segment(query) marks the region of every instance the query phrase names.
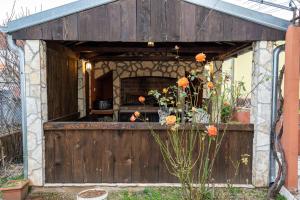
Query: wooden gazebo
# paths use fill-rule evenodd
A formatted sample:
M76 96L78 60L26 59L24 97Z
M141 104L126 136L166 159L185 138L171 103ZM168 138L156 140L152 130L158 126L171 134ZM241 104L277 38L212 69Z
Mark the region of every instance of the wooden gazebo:
M221 1L217 4L213 1L199 0L81 0L73 3L12 21L5 30L14 40L25 40L25 57L21 58L25 63L25 74L23 95L25 108L23 113L26 123L23 133L27 146L25 150L25 160L28 160L28 176L34 185L40 185L76 183L112 184L119 183L135 184L140 183L171 183L176 181L167 173L157 147L143 123L118 122L122 113L131 109L125 106L124 101L130 102L130 98L135 96L142 89L130 88L131 91L124 90L123 84L137 85L138 77L149 77L150 85L158 82L150 77L163 79L166 83L183 75L198 66L193 59L198 52L204 52L209 60L220 66L224 60L254 49L254 71L267 72L271 64L274 41L284 40L288 22L274 17ZM266 186L268 182L269 147L261 148L269 145L270 96L268 87L272 84L267 80L265 85L254 90L259 95L253 95L252 99L256 106L252 110L253 124L241 125L230 125L228 134L216 165L216 182L225 182L233 172L227 157L238 158L242 152L252 155L253 164L243 168L239 177L234 182L239 183ZM100 97L113 98L113 106L102 115L113 115L113 122L78 121L91 113L93 101ZM92 62L93 68L89 74L85 69L86 61ZM155 123L154 128L159 130L164 134L166 129ZM175 45L180 47L178 62ZM126 78L133 78L131 83L125 82ZM148 45L154 42L154 47ZM122 94L128 94L125 99ZM260 106L265 106L263 112ZM155 67L158 62L160 67Z

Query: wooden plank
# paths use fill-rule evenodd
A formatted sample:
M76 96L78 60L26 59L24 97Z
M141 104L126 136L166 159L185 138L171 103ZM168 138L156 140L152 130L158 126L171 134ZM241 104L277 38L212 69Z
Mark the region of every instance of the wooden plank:
M64 159L65 155L64 154L66 153L64 147L64 137L65 135L61 133L64 131L59 131L61 132L56 132L54 136L54 156L55 174L55 180L59 182L63 182L65 181L64 168Z
M203 7L196 7L196 41L204 41L204 33L205 35L209 26L209 24L207 22L209 15L209 10Z
M132 140L132 152L133 156L132 171L132 182L135 183L157 183L159 179L159 164L157 161L159 160L160 152L158 145L155 142L152 135L151 135L150 131L141 132L137 131L133 131Z
M101 171L100 169L101 174L101 178L103 183L113 183L114 181L114 160L113 137L116 133L117 135L117 131L105 130L106 129L102 130L101 131L103 140L101 142L102 148L102 152L101 158L102 156Z
M79 39L78 36L78 14L76 13L71 15L70 15L63 18L63 40L75 40L75 41Z
M92 40L93 36L94 36L93 33L94 28L96 29L100 27L97 27L95 28L93 23L91 19L94 16L91 16L91 10L85 10L87 11L83 11L79 13L78 14L78 35L79 41L85 41ZM96 40L95 38L94 41Z
M51 131L45 131L45 141L48 141L46 142L45 143L45 180L47 183L52 183L56 182L55 176L56 172L55 171L54 154L54 147L55 149L54 140L54 133L53 135Z
M181 12L181 0L167 0L166 3L166 41L179 41L180 39Z
M93 155L93 160L87 160L88 165L90 163L92 164L87 167L88 168L86 176L86 181L92 183L101 183L102 181L102 171L101 171L103 159L103 152L105 151L103 143L104 142L103 138L104 138L102 133L93 132L89 134L91 135L90 139L86 142L88 142L87 145L90 145L90 151L87 153L91 153L89 154Z
M131 180L131 176L132 168L131 170L132 160L132 148L131 150L132 142L132 131L120 131L116 134L114 134L113 139L113 145L114 165L114 182L117 183L129 183L133 180Z
M78 15L78 22L79 40L84 41L107 41L109 37L108 36L108 32L109 24L106 22L109 22L108 18L108 14L107 7L105 6L99 6L101 7L96 7L86 11L80 12Z
M121 37L121 41L136 41L136 0L120 0L121 10L121 30L122 34Z
M116 130L149 130L149 126L154 130L167 130L168 126L163 126L158 123L152 122L146 123L116 122L96 122L98 123L90 122L80 122L74 121L76 122L48 122L44 123L44 129L47 130L66 130L64 129L71 130ZM224 130L225 126L227 131L237 131L242 133L243 134L252 134L253 126L254 128L253 124L232 124L224 125L226 124L221 124L219 128L220 130ZM199 124L199 130L206 130L206 128L205 124ZM179 127L180 131L182 128L189 129L189 125L184 126L186 127Z
M230 139L229 141L229 136L226 132L222 144L218 153L218 156L216 157L212 175L212 177L211 177L215 183L223 183L228 182L226 181L234 177L232 176L231 175L233 170L224 170L227 169L232 169L232 167L233 167L230 159L233 159L232 156L227 153L228 152L231 150L231 146L234 142L233 143Z
M148 129L142 130L130 127L113 130L109 130L105 127L96 129L66 129L49 130L45 129L45 163L46 183L148 183L173 183L178 181L177 178L169 174L164 162L160 151ZM234 178L234 169L231 160L236 162L240 159L242 154L247 154L252 155L253 134L253 130L244 125L234 125L244 127L244 129L229 129L226 134L215 162L213 177L215 183L226 183L227 179L232 179L232 183L251 183L252 169L252 159L250 156L248 166L241 166L238 176ZM156 130L163 140L167 140L166 130ZM92 123L85 123L88 128ZM51 122L59 124L61 122Z
M158 182L161 183L178 183L178 178L170 174L169 170L168 170L167 166L169 166L170 171L171 170L170 163L169 165L168 160L165 160L161 152L159 155L158 163L159 161L159 178ZM162 141L163 141L170 146L171 145L166 131L162 132L163 131L157 133L161 134L161 136L160 136ZM171 151L171 147L170 147L170 151Z
M0 136L0 146L1 150L4 155L5 156L4 161L9 163L12 162L21 162L23 158L22 145L22 136L21 131L18 131L14 132L3 135Z
M97 147L97 142L101 141L101 136L103 135L99 134L99 135L94 132L86 131L82 131L81 137L82 147L83 157L82 161L83 165L83 172L82 170L83 176L83 182L86 183L97 183L101 182L101 176L100 169L99 171L102 162L101 155L101 144L99 144L99 142ZM85 156L87 155L94 155L92 156Z
M151 16L150 20L151 20L150 32L150 36L149 40L154 41L160 42L161 41L166 41L167 37L166 26L167 21L166 20L166 11L165 13L166 7L166 1L158 0L151 0Z
M203 22L204 24L205 30L204 28L201 32L203 35L203 40L206 41L210 41L211 39L217 41L224 38L222 38L223 34L223 14L219 12L213 11L206 9L205 10L204 20L207 20Z
M228 15L228 16L223 18L223 33L224 41L231 41L233 38L233 21L234 17Z
M64 130L66 131L62 131L62 134L63 140L61 140L63 145L63 152L59 152L62 153L64 155L63 158L63 177L64 175L63 183L69 183L75 181L74 178L74 171L76 166L75 166L73 162L74 158L74 152L72 146L73 142L72 144L73 133L72 131Z
M244 40L246 35L247 35L247 29L244 23L244 21L238 18L233 18L232 33L232 39L233 37L235 41L236 40L240 41Z
M136 26L137 32L137 40L140 41L145 41L145 42L150 40L150 36L151 18L151 1L149 0L138 0L137 3L137 28Z
M191 42L196 40L196 7L193 5L192 4L181 1L181 19L180 24L181 22L180 29L180 41L182 41Z
M47 80L48 94L47 96L49 104L48 107L48 119L51 120L59 118L78 112L77 106L78 108L77 95L78 97L77 86L78 82L77 81L77 58L73 58L75 54L69 50L60 46L55 46L49 42L49 46L47 48Z
M64 19L60 18L49 22L48 25L48 31L50 28L51 34L51 40L63 40L63 20Z
M93 13L92 16L93 16L91 21L92 21L93 26L90 31L93 33L93 37L91 38L95 38L96 41L109 41L109 32L108 13L107 6L102 6L95 8Z
M87 163L85 163L85 157L88 155L84 155L84 144L85 140L81 137L80 131L73 131L72 138L73 139L69 138L70 140L69 148L72 148L73 152L73 161L72 159L73 165L73 182L76 183L84 183L84 177L85 167Z
M119 1L117 1L107 5L109 25L109 32L108 30L109 40L112 41L120 41L121 39L121 30L120 28L122 24L121 23L121 6Z

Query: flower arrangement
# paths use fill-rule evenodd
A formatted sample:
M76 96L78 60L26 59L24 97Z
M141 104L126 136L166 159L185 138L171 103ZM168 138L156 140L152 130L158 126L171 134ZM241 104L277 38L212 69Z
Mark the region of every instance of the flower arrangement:
M161 124L167 127L167 140L149 126L152 134L159 146L168 170L171 174L177 177L181 184L181 189L182 199L187 200L198 200L211 199L211 195L213 194L207 184L212 183L213 177L213 166L224 136L226 133L227 124L222 124L222 121L227 122L234 110L234 103L241 93L235 94L234 99L232 93L232 85L229 84L228 75L222 75L221 69L215 69L211 62L207 68L205 67L206 57L204 53L197 54L194 60L203 64L201 69L191 71L188 76L179 78L176 85L169 86L161 91L155 90L151 90L148 94L156 99L160 107L168 110L168 114L164 119L160 120ZM143 116L137 111L131 116L130 121L135 121L137 118L143 120ZM208 97L200 103L200 93L204 87ZM140 96L138 99L140 103L145 103L145 98ZM236 90L241 91L238 84ZM201 124L205 118L206 124Z

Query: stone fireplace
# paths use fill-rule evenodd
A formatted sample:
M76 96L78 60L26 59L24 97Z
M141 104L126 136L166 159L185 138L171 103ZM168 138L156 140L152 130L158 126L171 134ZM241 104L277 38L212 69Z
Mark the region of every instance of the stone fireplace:
M118 120L119 113L121 105L128 101L132 102L134 97L137 97L141 95L147 95L147 92L151 89L161 89L173 83L174 84L178 78L185 76L186 72L190 72L191 70L202 69L201 64L196 62L190 61L131 61L102 61L95 64L94 73L94 78L96 79L110 72L114 73L113 74L113 100L114 120ZM124 96L129 98L125 99L124 100ZM130 101L129 96L131 99Z
M154 106L156 103L154 99L150 97L148 97L148 91L153 90L163 91L162 90L163 88L167 88L168 86L176 84L177 79L168 77L157 77L150 76L146 77L133 77L125 78L121 79L121 105L138 105L138 98L139 96L143 96L147 97L146 100L145 104Z

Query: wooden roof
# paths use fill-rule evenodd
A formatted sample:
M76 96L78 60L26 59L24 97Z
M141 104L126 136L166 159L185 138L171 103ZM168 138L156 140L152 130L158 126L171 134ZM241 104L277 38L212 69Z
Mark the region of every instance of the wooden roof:
M258 23L223 12L215 10L181 0L118 0L84 10L39 24L13 31L11 33L14 39L35 39L48 40L71 41L117 42L144 42L148 41L163 42L222 42L226 41L231 42L268 40L272 41L285 39L285 30L275 28Z

